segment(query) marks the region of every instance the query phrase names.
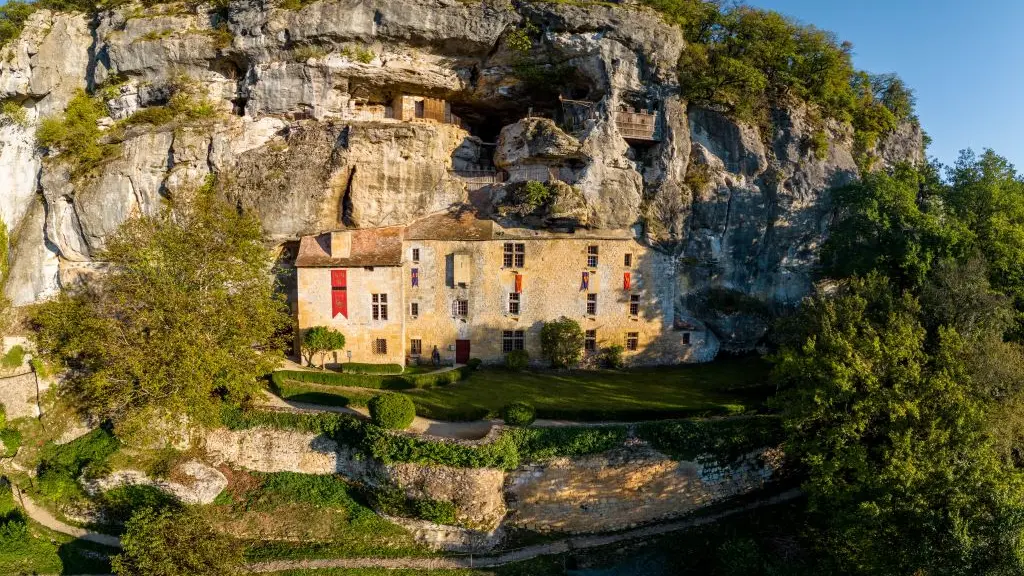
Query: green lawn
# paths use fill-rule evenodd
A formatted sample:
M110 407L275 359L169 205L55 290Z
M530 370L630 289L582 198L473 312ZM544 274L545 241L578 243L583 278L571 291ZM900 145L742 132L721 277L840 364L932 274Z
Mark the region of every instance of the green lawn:
M441 387L399 391L413 398L418 415L441 420L468 420L497 416L504 405L517 400L530 402L537 408L538 417L584 421L603 420L637 420L733 413L760 409L773 389L767 385L768 364L757 358L724 359L707 364L614 371L531 371L515 373L500 369L482 369L461 382ZM363 406L377 391L310 385L287 381L279 392L287 399L323 404Z
M52 531L26 518L20 508L15 506L10 486L0 486L0 574L35 574L39 573L56 574L108 573L110 569L108 555L117 551Z

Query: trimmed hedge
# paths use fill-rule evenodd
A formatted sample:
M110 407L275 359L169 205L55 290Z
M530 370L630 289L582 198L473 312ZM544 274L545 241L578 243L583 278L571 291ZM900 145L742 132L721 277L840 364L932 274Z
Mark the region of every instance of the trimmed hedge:
M506 424L513 426L527 426L533 423L536 418L536 411L533 406L525 402L512 402L504 407L502 411L502 418Z
M399 364L380 364L358 363L349 362L341 364L341 372L348 374L392 375L402 374L404 370L403 366Z
M776 446L782 443L785 437L781 419L776 416L757 416L753 417L725 420L648 422L637 425L636 432L638 437L649 442L654 448L678 460L712 459L720 465L728 465L744 455L761 447Z
M244 412L236 408L227 408L222 416L223 423L234 430L263 426L324 434L364 455L386 464L401 462L468 468L487 468L514 469L524 462L544 460L556 457L574 457L603 452L623 445L629 435L627 425L544 428L508 428L492 443L468 446L452 442L434 441L390 432L376 425L342 414L303 414L262 411ZM694 421L682 420L640 423L636 425L636 435L667 455L678 460L693 460L699 457L710 458L726 466L744 454L761 447L779 445L783 438L781 420L773 415L747 418Z
M523 350L514 350L506 354L505 361L505 365L508 370L515 372L521 371L527 368L529 363L529 356L527 351Z
M286 380L330 386L338 386L387 390L398 390L439 386L455 383L469 376L475 370L467 365L453 370L416 374L381 375L328 372L283 370L274 372L271 376L271 382L282 389Z
M400 430L407 428L413 421L415 417L415 407L412 401L408 396L393 393L376 396L368 402L368 406L371 418L374 424L386 428Z
M616 409L612 410L592 409L557 408L537 408L537 417L542 419L567 420L582 422L641 422L651 420L670 420L690 418L700 418L720 416L729 416L741 414L747 409L744 405L732 404L705 408L630 409Z

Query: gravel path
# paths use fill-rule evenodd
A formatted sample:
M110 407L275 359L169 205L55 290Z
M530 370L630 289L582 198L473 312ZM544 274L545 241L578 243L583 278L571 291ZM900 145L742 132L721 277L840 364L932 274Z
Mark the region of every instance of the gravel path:
M467 556L432 558L359 558L312 560L286 560L249 564L248 571L255 573L269 573L288 570L342 568L348 569L373 568L425 570L493 567L543 556L598 547L625 541L652 537L702 526L732 515L761 507L791 500L800 496L800 490L793 489L777 495L713 514L629 530L612 534L591 536L579 536L509 551L489 556Z
M85 529L69 525L54 517L50 512L34 503L29 497L20 491L17 487L12 485L13 494L25 511L29 518L46 527L57 532L95 543L120 549L121 543L119 537L89 531Z

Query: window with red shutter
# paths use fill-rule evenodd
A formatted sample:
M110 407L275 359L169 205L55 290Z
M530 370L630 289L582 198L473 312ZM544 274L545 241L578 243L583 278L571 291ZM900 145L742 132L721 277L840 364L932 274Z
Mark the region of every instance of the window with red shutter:
M332 319L340 314L347 319L347 270L331 270L332 311Z

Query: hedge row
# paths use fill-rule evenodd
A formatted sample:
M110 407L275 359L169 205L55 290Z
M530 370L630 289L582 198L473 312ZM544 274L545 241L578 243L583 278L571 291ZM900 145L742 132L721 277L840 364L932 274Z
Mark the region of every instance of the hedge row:
M348 362L341 364L341 372L351 374L365 374L388 375L394 375L401 374L404 370L403 366L399 364L376 364Z
M465 366L450 371L416 374L381 375L310 371L299 371L285 370L274 372L271 377L273 383L281 388L286 380L332 386L338 386L390 390L398 390L416 388L427 388L455 383L467 377L474 370L470 366Z
M628 437L628 425L548 428L508 428L493 442L473 447L450 442L434 441L389 432L368 422L343 414L304 414L226 409L222 417L224 424L233 429L245 429L261 426L325 434L338 442L386 464L400 462L468 468L491 468L512 469L524 462L540 461L556 457L574 457L603 452L622 445ZM735 419L659 421L636 424L635 434L663 453L679 461L710 458L724 466L758 448L780 444L784 437L780 419L774 415Z
M703 408L645 409L593 409L536 407L536 417L541 419L564 420L583 422L641 422L651 420L664 420L738 415L746 411L746 406L739 404L729 404Z
M785 438L781 420L775 416L757 416L746 418L713 420L650 422L639 424L636 429L636 436L647 441L656 449L678 460L712 459L719 464L728 465L743 455L759 448L780 445Z

